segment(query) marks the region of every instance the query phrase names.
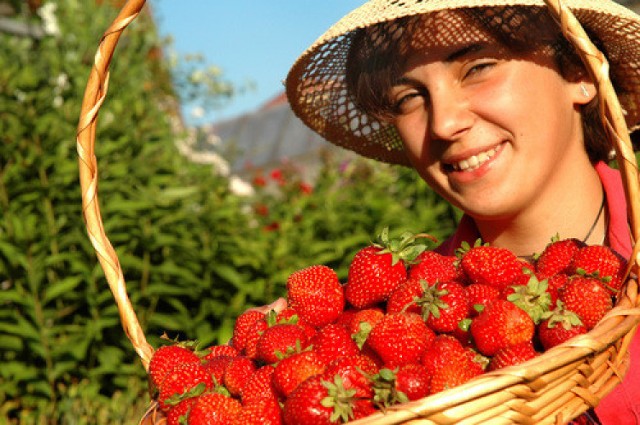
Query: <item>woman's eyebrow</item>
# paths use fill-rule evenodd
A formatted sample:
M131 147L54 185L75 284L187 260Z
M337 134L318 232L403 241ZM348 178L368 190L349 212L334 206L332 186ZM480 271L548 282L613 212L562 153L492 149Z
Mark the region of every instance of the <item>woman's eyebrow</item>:
M446 57L445 62L452 62L456 60L469 54L475 53L481 50L485 47L483 43L476 43L469 45L455 51Z

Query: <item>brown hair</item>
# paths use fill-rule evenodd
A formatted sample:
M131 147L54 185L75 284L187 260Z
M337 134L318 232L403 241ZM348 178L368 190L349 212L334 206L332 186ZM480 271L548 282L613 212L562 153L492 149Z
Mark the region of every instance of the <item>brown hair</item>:
M390 98L391 89L404 70L407 53L411 47L415 49L414 35L428 24L422 15L398 19L355 31L346 64L346 84L356 106L366 113L382 121L391 121L396 113ZM566 79L575 79L587 72L581 60L568 40L562 35L557 24L549 14L546 8L524 8L515 6L500 8L476 8L460 9L464 16L470 18L511 51L519 53L539 51L552 55L557 63L560 74ZM592 163L608 160L611 148L605 133L599 111L597 96L592 102L582 108L583 128L585 148ZM470 30L467 25L460 33ZM595 45L599 44L591 37Z

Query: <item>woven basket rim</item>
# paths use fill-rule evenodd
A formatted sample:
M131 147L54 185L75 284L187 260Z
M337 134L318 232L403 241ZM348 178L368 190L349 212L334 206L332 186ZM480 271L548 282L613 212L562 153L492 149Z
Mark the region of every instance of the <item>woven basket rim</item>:
M634 247L622 292L611 312L586 335L570 340L521 365L515 366L484 374L458 387L409 403L393 407L387 411L351 423L360 425L395 424L428 417L431 423L456 423L460 418L460 410L468 410L463 415L502 413L513 404L521 403L519 399L535 398L536 392L558 399L548 382L564 382L568 379L580 379L580 368L592 368L598 371L597 382L587 383L593 390L564 391L571 394L582 391L580 400L575 397L535 423L556 423L548 420L558 415L577 416L610 392L622 378L628 365L628 348L640 320L640 300L637 280L640 248L636 242L640 233L640 193L636 160L622 112L608 77L606 59L591 43L578 22L568 10L562 8L560 0L544 0L549 8L556 14L567 37L573 40L585 62L596 78L601 100L601 113L613 145L617 153L629 208L631 235ZM98 184L97 161L94 153L97 116L108 91L109 65L120 36L124 30L138 15L146 0L128 0L101 39L84 95L77 131L77 145L84 218L88 233L118 307L123 327L146 370L154 350L148 343L127 294L126 286L117 255L104 231L98 200ZM153 415L150 424L164 423L164 418L153 405L148 413ZM477 409L460 409L461 403L477 401ZM541 413L552 408L541 405ZM150 420L147 414L143 420Z

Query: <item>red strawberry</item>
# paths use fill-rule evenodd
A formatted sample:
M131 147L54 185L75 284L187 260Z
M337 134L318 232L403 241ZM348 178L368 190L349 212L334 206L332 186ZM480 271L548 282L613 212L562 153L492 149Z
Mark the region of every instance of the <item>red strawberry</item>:
M387 300L393 290L406 280L407 276L405 265L407 261L413 261L426 247L415 244L415 236L406 233L398 240L390 240L386 228L380 235L377 243L366 247L357 252L349 266L348 275L348 280L345 286L345 297L350 304L359 309L370 307Z
M230 345L219 345L215 346L212 346L206 349L205 354L202 358L202 360L210 360L219 357L223 356L234 357L240 355L240 352L234 347Z
M242 409L240 402L228 396L218 393L208 393L200 396L193 405L188 417L187 425L231 425Z
M337 358L344 356L352 356L360 353L359 348L355 341L351 338L351 334L344 327L337 324L330 324L318 330L315 336L311 339L310 343L320 359L326 364Z
M304 321L316 327L321 327L334 321L344 309L344 291L334 270L326 266L316 265L295 272L290 275L286 284L288 305L296 311Z
M189 398L180 402L176 405L171 407L168 411L166 417L166 425L183 425L186 421L192 405L196 400L196 398Z
M225 387L232 396L240 396L242 390L255 371L256 367L252 360L247 357L242 356L238 356L231 359L224 370L223 381Z
M168 345L166 346L162 346L155 351L149 363L149 373L151 381L156 387L160 386L164 378L169 371L179 364L186 363L200 362L200 358L195 354L193 350L181 345Z
M610 292L604 287L599 279L579 276L575 275L559 290L559 299L564 303L566 308L576 313L583 323L586 328L590 330L596 325L613 306Z
M366 344L381 358L386 366L391 368L410 363L417 363L424 352L433 342L436 333L429 329L420 316L414 313L391 313L385 315L376 325L371 332Z
M579 273L599 278L605 282L604 286L610 291L612 295L616 295L622 285L627 263L623 257L608 247L599 245L583 246L575 255L573 261L573 269L574 273Z
M454 358L458 358L467 357L467 352L464 346L455 338L449 335L440 334L436 337L430 347L425 351L419 362L427 368L427 374L432 375L447 359Z
M501 349L524 342L532 340L535 329L535 324L529 315L524 311L511 302L502 299L498 299L487 305L484 309L471 323L470 331L476 346L481 353L487 356L493 356Z
M491 301L500 297L501 292L496 287L485 284L474 283L465 287L465 289L468 305L468 316L475 317L478 313L478 309L474 306L480 306L484 307Z
M223 385L224 374L227 367L233 358L229 356L220 356L212 359L202 364L211 376L216 386Z
M248 340L254 338L256 325L254 324L260 320L264 321L265 314L256 310L249 310L240 314L236 319L234 326L232 340L232 346L242 353L246 348Z
M400 285L392 292L387 301L386 308L386 313L411 312L421 314L421 307L416 303L416 299L421 298L424 294L427 283L424 281L410 278Z
M500 350L491 358L488 368L489 371L500 369L509 366L517 365L533 358L539 355L534 348L532 341L525 341L525 342L507 347Z
M255 399L243 404L241 412L236 416L233 425L280 425L283 423L282 418L282 410L277 400L270 398L263 398L259 399Z
M469 248L469 250L463 253L460 262L462 268L471 283L481 283L496 287L501 291L510 285L522 275L523 264L514 253L504 248L484 245Z
M435 331L441 333L446 333L455 331L458 327L460 321L467 317L468 309L468 304L464 287L456 281L448 281L426 287L423 296L415 301L420 307L422 312L422 316L428 326Z
M574 255L580 248L584 246L584 243L574 238L568 239L560 239L555 237L545 248L536 261L536 272L540 279L544 279L560 273L570 273Z
M274 366L270 365L266 365L257 369L248 380L247 384L242 388L241 397L242 403L245 404L257 399L270 398L276 400L278 399L277 392L273 383L273 376L275 372Z
M241 354L245 355L250 358L255 360L258 355L257 350L258 342L264 331L270 327L265 317L252 323L248 328L245 336L244 347L241 351Z
M569 275L562 273L551 276L552 277L546 278L548 286L547 291L549 294L551 299L550 310L553 310L557 304L558 297L559 291L569 280Z
M159 389L158 401L161 409L166 412L171 406L178 404L183 399L200 395L205 391L213 387L213 381L211 376L205 367L199 363L184 363L176 366L166 375Z
M464 348L455 338L445 335L440 335L434 343L432 348L426 352L422 359L423 364L430 375L430 394L434 394L454 387L460 385L481 374L483 370L480 364L475 361L475 358L470 351Z
M284 358L307 347L308 343L308 337L303 328L294 324L277 324L264 330L257 343L256 359L267 364L275 363Z
M288 425L333 425L337 423L343 423L361 417L357 413L363 411L368 404L372 407L366 412L367 416L374 411L370 401L356 396L358 390L345 387L339 374L330 381L323 375L316 375L307 379L296 388L285 401L283 409L284 422Z
M311 376L320 374L324 372L326 368L326 363L313 351L307 351L295 354L279 362L275 367L273 378L273 384L278 393L284 398L288 397L289 395L298 385Z
M431 378L426 367L420 364L408 364L400 367L396 374L396 389L400 392L404 393L410 401L417 400L426 396L429 395Z
M538 337L544 349L547 350L566 341L571 338L577 335L587 333L587 329L583 324L579 317L573 312L567 309L562 301L558 301L556 308L544 316L544 320L538 325Z
M428 250L421 253L408 268L408 275L409 279L424 280L431 285L437 282L444 282L456 279L459 273L456 267L457 262L457 258L452 256L450 257L444 256L434 251Z
M368 309L358 310L353 316L347 328L352 338L361 350L372 329L383 316L384 318L384 312L380 309L370 308Z
M528 272L525 274L530 276L528 282L523 285L515 285L510 287L511 293L505 298L512 302L517 306L529 314L536 325L542 320L542 316L550 310L551 302L551 296L548 290L548 283L547 279L539 281L535 274Z

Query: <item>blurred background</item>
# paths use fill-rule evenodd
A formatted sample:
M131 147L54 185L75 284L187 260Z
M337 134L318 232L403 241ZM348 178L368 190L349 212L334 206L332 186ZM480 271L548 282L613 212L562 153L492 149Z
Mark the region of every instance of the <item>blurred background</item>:
M122 36L112 62L109 93L99 115L96 153L100 169L100 203L106 232L117 251L133 306L151 344L157 348L164 333L171 338L198 340L203 347L228 341L235 318L248 307L267 304L283 294L286 277L294 271L318 263L334 268L344 283L350 258L386 226L394 236L406 231L429 233L442 240L454 230L458 214L409 170L358 158L321 140L297 120L288 107L280 82L297 55L359 0L283 1L267 10L250 1L231 2L151 0ZM0 0L0 424L136 424L150 403L145 372L121 326L118 312L86 233L82 216L75 136L83 93L102 32L111 24L124 2L120 0Z

